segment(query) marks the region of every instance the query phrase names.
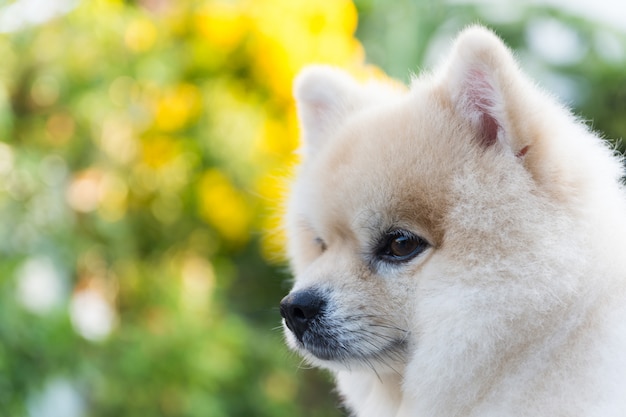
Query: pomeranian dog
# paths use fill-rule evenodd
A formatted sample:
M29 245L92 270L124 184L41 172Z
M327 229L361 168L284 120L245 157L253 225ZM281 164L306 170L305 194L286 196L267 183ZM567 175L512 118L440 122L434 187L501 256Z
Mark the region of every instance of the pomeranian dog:
M312 364L332 371L341 396L351 415L360 417L547 416L626 417L626 202L621 161L601 139L522 74L512 54L497 36L482 27L469 27L459 35L446 62L434 72L417 77L406 92L375 81L362 85L340 70L322 66L307 67L295 81L295 95L303 136L303 160L291 190L286 219L289 255L295 278L293 289L279 304L288 345Z

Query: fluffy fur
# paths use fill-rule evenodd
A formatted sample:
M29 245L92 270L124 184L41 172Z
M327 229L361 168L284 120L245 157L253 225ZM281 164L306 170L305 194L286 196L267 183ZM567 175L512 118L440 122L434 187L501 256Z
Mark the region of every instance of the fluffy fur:
M510 52L492 32L474 26L460 33L446 63L432 74L417 78L405 93L379 84L360 85L341 70L316 65L304 70L296 80L295 93L304 139L303 162L292 188L287 217L288 250L296 280L293 288L281 304L288 344L313 364L330 370L335 375L339 391L354 417L548 416L626 416L626 209L621 162L596 135L525 77ZM405 242L424 242L410 259L401 259L387 248Z

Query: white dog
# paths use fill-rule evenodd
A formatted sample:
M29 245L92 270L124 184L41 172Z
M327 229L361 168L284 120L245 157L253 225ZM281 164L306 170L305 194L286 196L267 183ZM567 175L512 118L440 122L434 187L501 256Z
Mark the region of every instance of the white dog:
M622 165L605 143L522 74L509 50L489 30L473 26L460 34L446 63L436 73L415 79L407 93L376 83L361 85L340 70L319 66L306 68L296 81L295 91L304 140L303 161L292 190L287 214L288 248L296 278L294 288L280 303L288 343L311 363L332 370L347 408L358 417L549 416L626 417L626 199L621 183Z

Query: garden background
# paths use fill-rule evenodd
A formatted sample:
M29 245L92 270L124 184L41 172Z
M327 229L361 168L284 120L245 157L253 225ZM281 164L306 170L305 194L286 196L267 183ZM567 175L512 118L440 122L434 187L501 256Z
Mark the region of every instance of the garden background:
M573 11L516 1L483 4L435 1L303 0L91 0L59 2L55 17L43 16L53 0L0 1L0 390L0 417L289 416L340 416L327 374L309 368L283 346L278 303L289 288L289 274L280 251L283 243L278 221L285 180L297 158L298 130L291 93L292 78L305 63L322 62L342 66L361 78L388 75L405 82L414 74L437 63L456 31L475 21L491 25L515 50L524 68L593 126L613 139L626 136L626 18L616 24Z

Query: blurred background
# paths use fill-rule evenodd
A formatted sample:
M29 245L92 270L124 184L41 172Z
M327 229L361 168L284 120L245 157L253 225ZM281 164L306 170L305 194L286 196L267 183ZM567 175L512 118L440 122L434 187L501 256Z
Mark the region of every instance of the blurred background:
M325 373L310 369L284 347L277 304L289 288L289 275L282 253L283 238L279 228L281 198L295 158L298 130L291 94L292 78L305 63L321 62L342 66L360 78L390 76L403 81L438 62L457 30L480 21L494 28L515 50L525 70L609 138L620 139L626 135L626 6L620 1L483 2L410 0L232 0L0 0L0 417L212 416L340 416L339 402Z

